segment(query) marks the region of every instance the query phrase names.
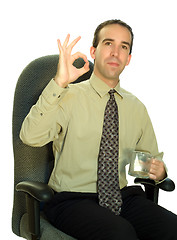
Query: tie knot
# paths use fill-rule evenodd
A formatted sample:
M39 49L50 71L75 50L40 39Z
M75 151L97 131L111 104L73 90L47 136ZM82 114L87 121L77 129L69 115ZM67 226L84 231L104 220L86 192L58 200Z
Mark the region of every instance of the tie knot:
M111 89L108 93L111 95L109 96L114 96L114 93L117 91L115 89Z

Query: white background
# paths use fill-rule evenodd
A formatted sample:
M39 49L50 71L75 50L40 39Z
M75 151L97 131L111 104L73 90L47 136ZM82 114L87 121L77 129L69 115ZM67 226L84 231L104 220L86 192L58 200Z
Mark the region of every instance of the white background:
M1 202L0 206L1 218L1 234L4 239L20 239L11 233L11 215L13 199L13 156L11 134L11 122L14 90L18 77L25 66L34 59L45 55L58 54L57 41L58 37L63 41L67 33L70 33L73 39L81 34L82 38L74 51L80 51L86 54L90 60L89 49L91 45L94 31L98 24L106 20L116 18L123 20L132 26L135 36L132 61L122 75L121 80L122 87L135 94L146 106L149 112L156 134L159 146L159 150L165 153L164 158L169 170L169 177L173 179L177 185L177 179L176 170L177 166L176 145L177 128L176 124L177 120L176 107L177 100L176 91L176 78L177 33L176 26L177 21L176 10L176 1L170 0L128 0L124 1L114 0L111 1L103 0L86 1L82 0L69 1L53 0L48 1L32 0L21 0L11 1L7 0L0 3L0 52L1 92L0 96L1 112L0 124L1 130L1 172L0 176L1 184ZM160 197L159 204L162 205L177 214L177 196L176 191L170 193L160 192Z

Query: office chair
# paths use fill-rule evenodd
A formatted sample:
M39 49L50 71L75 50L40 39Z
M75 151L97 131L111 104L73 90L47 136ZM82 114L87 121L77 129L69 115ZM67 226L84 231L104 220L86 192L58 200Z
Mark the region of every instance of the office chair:
M19 78L17 83L14 97L13 120L13 139L14 161L14 201L12 219L12 229L15 234L29 240L61 240L59 239L68 240L72 240L73 238L58 230L49 223L42 212L43 204L48 201L53 197L53 190L47 185L54 163L54 158L52 150L52 142L42 147L31 147L23 144L19 137L21 126L23 121L30 109L36 102L42 91L48 83L56 74L58 61L58 55L52 55L39 58L30 63L23 71ZM175 186L172 180L168 179L159 185L155 185L153 180L138 179L135 179L135 183L139 183L144 184L146 193L148 198L157 203L158 201L158 192L160 188L166 191L174 191ZM90 78L93 70L93 64L89 61L90 71L79 78L74 82L79 82ZM83 59L78 58L73 64L78 68L82 67L84 63Z

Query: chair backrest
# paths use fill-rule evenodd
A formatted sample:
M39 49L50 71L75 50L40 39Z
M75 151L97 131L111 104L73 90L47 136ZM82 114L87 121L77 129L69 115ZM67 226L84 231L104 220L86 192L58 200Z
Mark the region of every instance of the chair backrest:
M59 58L58 55L50 55L35 60L28 65L23 71L19 78L17 83L14 97L13 118L13 139L14 161L14 202L12 218L12 229L15 234L20 236L20 222L21 218L26 211L25 200L25 194L15 191L15 187L17 183L27 180L44 182L47 183L51 173L53 167L54 159L52 149L52 142L42 147L37 148L28 146L22 143L19 137L21 126L24 119L28 113L30 109L37 101L42 91L48 83L55 75L57 70L57 66ZM93 63L90 62L90 71L85 74L75 81L74 83L89 79L92 73L93 69ZM79 58L73 64L78 68L82 67L84 63L83 59Z

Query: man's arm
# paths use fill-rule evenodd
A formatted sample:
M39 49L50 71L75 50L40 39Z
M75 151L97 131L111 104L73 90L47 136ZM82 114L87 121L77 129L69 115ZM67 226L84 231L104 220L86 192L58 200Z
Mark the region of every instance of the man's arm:
M20 137L23 142L28 145L35 146L35 147L42 146L46 144L51 141L54 141L58 136L62 128L64 128L67 120L67 118L62 110L60 106L60 101L62 101L62 97L69 90L61 88L57 85L53 79L52 79L43 91L38 100L36 104L31 108L29 113L24 120L21 129L20 133Z
M32 146L42 146L46 144L51 141L53 141L58 138L58 134L59 134L62 128L65 128L67 119L63 110L60 106L60 101L62 101L62 96L70 89L66 88L68 84L74 81L89 70L89 63L85 55L81 53L75 53L74 55L70 55L73 48L80 39L80 36L76 39L68 46L70 35L68 34L62 47L59 39L58 44L60 54L57 72L55 77L55 81L51 80L40 96L38 101L31 109L29 113L25 119L22 125L20 136L21 140L25 143ZM73 66L73 62L80 57L81 57L85 60L85 64L82 68L78 69Z
M167 174L165 165L163 161L157 159L158 157L156 156L159 156L161 160L163 156L163 153L159 153L156 138L152 124L146 109L145 108L143 119L142 118L143 124L142 131L142 135L138 143L137 144L136 149L142 151L147 151L151 153L154 157L151 162L149 174L149 177L154 180L158 182L163 180L163 179L167 177Z

